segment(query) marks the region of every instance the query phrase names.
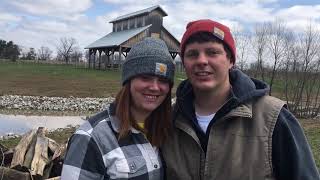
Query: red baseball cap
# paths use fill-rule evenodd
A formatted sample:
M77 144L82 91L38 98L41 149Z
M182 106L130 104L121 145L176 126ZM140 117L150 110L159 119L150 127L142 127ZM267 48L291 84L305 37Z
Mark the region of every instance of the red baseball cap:
M231 60L235 65L236 55L236 50L235 43L229 28L226 26L220 23L207 19L203 19L201 20L193 21L188 23L186 27L186 30L183 36L181 41L180 48L181 52L180 55L183 61L183 56L185 49L185 44L190 37L191 36L196 33L201 32L207 32L211 33L216 37L222 40L230 49L232 54L232 58Z

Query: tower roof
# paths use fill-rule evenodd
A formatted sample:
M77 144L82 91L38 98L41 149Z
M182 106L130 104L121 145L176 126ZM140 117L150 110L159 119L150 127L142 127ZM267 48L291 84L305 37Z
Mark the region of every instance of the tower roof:
M131 18L137 16L147 13L149 13L154 10L157 9L159 9L163 14L163 16L167 16L168 14L158 5L150 7L149 8L138 11L124 15L120 16L115 19L109 22L112 23L122 20Z

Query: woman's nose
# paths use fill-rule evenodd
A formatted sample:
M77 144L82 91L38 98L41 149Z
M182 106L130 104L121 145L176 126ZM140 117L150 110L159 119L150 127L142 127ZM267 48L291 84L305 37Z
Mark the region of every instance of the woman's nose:
M154 79L150 82L150 86L149 86L151 90L159 90L160 89L159 84L160 86L159 82L160 83L158 79Z

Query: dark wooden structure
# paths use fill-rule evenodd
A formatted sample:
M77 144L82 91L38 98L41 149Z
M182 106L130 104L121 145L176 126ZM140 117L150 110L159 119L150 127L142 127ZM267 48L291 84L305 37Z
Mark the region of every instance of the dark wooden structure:
M179 52L180 43L167 29L163 27L163 17L167 16L167 13L159 6L155 6L142 10L118 17L110 22L113 26L112 32L90 44L84 49L89 49L89 59L88 66L89 68L100 69L115 68L120 67L124 60L127 55L132 45L142 40L146 37L155 37L164 40L168 47L170 53L173 59L176 57Z

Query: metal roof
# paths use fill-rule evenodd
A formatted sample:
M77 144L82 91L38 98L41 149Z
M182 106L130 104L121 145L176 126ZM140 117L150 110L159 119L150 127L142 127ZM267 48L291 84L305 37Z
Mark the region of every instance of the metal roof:
M165 15L166 17L167 15L167 13L158 5L145 9L131 13L121 16L120 16L113 20L108 23L112 23L120 20L129 18L135 16L140 15L145 13L149 13L154 10L158 8L160 8L160 9Z
M118 32L112 32L101 38L92 43L86 47L84 48L87 49L92 48L107 47L114 46L118 46L132 37L140 33L145 30L151 26L151 23L150 25L134 29L126 30Z

